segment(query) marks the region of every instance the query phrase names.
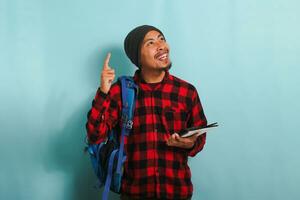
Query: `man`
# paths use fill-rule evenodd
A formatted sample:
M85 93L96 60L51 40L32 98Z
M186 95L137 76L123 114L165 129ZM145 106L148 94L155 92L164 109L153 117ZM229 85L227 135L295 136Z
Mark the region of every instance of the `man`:
M162 32L153 26L144 25L135 28L128 34L124 42L125 51L130 60L139 68L135 73L134 80L139 88L138 94L135 105L135 109L133 121L134 122L131 134L125 138L125 150L127 157L124 167L124 171L121 189L121 199L191 199L193 191L193 186L191 180L191 173L187 161L189 156L194 156L203 149L205 142L206 135L204 134L198 137L194 136L187 138L182 138L177 134L179 131L188 127L206 125L207 122L195 87L188 83L170 74L171 62L169 57L170 49ZM101 84L94 99L92 107L88 115L88 121L86 125L89 140L93 143L98 143L104 140L107 135L112 128L117 127L120 129L121 104L121 88L119 82L112 84L115 77L115 71L109 66L110 54L108 54L105 60L101 76Z

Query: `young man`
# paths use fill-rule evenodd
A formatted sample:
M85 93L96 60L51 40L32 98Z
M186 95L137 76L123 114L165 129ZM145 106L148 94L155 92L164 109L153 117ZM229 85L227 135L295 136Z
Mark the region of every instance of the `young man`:
M191 173L187 161L189 156L194 156L203 149L205 142L206 135L204 134L198 137L194 136L187 138L181 138L177 133L181 130L189 127L206 125L207 123L197 92L194 86L170 74L171 62L169 57L170 49L162 32L153 26L143 25L132 30L127 36L124 43L125 51L130 60L139 68L134 75L134 80L139 88L138 94L135 105L135 109L133 121L134 122L131 134L125 138L125 150L127 157L124 167L124 171L121 189L121 199L191 199L193 191L193 186L191 180ZM112 128L117 127L120 129L121 119L121 88L119 82L112 84L115 77L115 71L109 66L110 54L108 54L105 60L101 76L101 84L97 92L91 109L88 115L88 121L86 125L89 140L93 143L98 143L104 140L107 135Z

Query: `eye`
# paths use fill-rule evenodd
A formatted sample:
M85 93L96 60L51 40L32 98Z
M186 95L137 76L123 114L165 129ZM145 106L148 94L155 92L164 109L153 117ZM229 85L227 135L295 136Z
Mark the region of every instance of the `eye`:
M153 41L149 41L147 44L147 46L154 44L154 42Z
M165 40L165 39L162 35L160 38L160 40L166 41Z

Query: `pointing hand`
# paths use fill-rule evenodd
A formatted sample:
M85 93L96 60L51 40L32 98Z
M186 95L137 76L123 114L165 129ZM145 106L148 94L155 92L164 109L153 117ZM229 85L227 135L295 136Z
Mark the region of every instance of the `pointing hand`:
M111 55L111 53L108 53L105 59L103 67L101 74L101 83L100 87L101 91L107 94L109 91L113 81L115 77L115 70L113 69L109 66L109 62Z

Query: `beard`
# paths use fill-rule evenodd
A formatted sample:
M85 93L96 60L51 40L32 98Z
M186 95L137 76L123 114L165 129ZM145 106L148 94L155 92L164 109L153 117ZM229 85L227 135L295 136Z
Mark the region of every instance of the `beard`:
M172 65L171 61L169 64L162 68L160 69L163 71L169 71L171 69Z

